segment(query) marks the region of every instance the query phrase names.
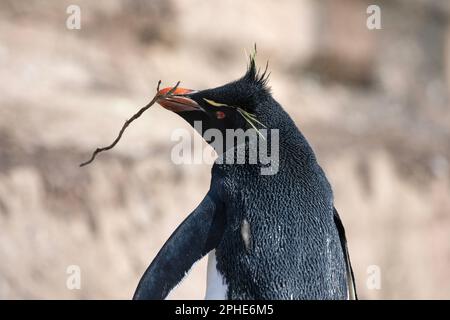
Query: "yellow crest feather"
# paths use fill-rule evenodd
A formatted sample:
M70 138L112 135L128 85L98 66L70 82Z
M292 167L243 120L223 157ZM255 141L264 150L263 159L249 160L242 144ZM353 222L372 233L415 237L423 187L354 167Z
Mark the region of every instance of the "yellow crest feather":
M209 99L203 98L203 100L204 100L209 104L216 107L229 107L229 105L221 103L219 103Z

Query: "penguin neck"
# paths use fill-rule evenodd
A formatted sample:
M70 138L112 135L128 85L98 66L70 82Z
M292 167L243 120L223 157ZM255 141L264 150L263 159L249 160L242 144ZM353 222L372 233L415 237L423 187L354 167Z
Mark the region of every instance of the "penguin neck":
M278 143L279 149L280 161L296 161L307 162L311 161L316 162L313 150L293 120L285 110L272 98L263 111L256 110L255 115L262 123L266 125L269 133L268 143ZM278 141L274 141L270 138L274 135L273 129L277 131Z

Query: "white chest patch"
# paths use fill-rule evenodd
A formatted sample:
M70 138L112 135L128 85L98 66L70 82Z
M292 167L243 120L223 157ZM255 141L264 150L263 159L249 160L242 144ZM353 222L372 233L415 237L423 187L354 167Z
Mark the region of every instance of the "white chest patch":
M226 300L227 294L227 286L224 278L217 269L217 264L215 250L214 250L209 253L208 257L207 270L207 286L206 291L205 300Z

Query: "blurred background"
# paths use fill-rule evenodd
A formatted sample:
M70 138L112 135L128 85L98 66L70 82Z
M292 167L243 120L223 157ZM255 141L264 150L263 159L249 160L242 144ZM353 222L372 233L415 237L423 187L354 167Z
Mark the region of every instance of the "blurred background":
M195 208L209 188L210 165L174 165L170 159L172 130L179 128L192 129L174 114L155 106L130 126L116 148L99 156L93 164L84 168L77 167L96 147L109 144L115 137L124 121L152 98L159 78L168 87L180 79L184 87L202 89L217 86L240 77L245 72L248 53L257 42L259 64L263 66L269 58L273 95L287 110L310 141L334 189L336 206L345 224L360 299L450 299L450 112L449 103L450 71L450 3L445 0L403 0L375 1L355 0L211 1L187 0L155 1L119 0L26 1L0 0L0 298L60 298L64 299L131 298L140 277L159 249L181 221ZM202 260L170 298L204 298L206 261ZM366 27L367 7L372 4L381 7L381 30L370 30ZM81 8L81 30L66 28L67 7L74 4ZM70 291L66 285L70 265L80 266L82 288ZM376 265L381 273L381 288L366 286L373 271Z

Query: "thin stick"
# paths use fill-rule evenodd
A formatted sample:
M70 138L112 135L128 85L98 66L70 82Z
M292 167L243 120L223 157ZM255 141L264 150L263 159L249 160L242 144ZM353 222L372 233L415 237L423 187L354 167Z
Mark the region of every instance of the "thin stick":
M162 99L172 95L179 85L181 81L178 81L176 85L170 90L165 94L158 94L161 82L159 79L157 86L157 92L153 99L144 107L142 108L135 114L129 119L125 122L116 138L109 146L98 148L93 152L91 158L87 161L80 164L80 167L87 165L94 161L98 153L112 149L120 140L125 130L130 124L132 122L138 118L148 109L159 99Z

